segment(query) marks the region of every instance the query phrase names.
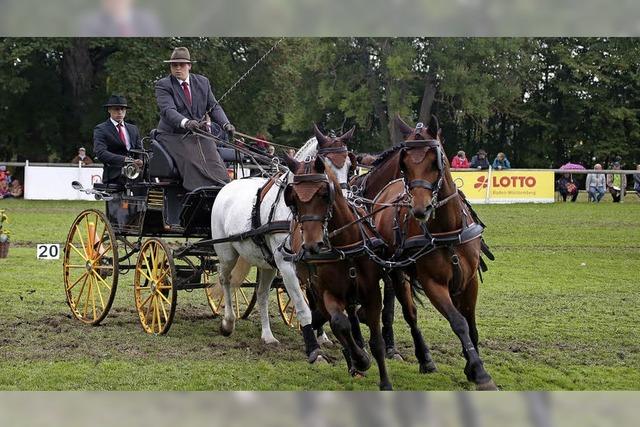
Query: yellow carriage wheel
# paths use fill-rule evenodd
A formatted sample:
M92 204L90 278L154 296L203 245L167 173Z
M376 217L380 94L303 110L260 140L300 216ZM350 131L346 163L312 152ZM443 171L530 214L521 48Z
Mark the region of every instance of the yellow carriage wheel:
M293 328L300 329L300 323L297 317L294 304L287 292L284 284L276 288L277 292L277 300L278 306L281 316L285 323L287 325ZM307 304L309 303L306 291L306 284L300 283L301 288L304 299Z
M135 303L141 324L146 333L160 335L168 332L173 320L177 299L177 291L174 285L176 274L175 266L170 248L163 240L156 238L151 238L143 243L137 260L134 278L134 293Z
M98 325L107 315L113 303L117 287L118 275L118 256L116 236L106 216L100 211L93 209L82 211L75 219L71 227L64 247L63 270L66 300L75 318L87 324Z
M232 286L232 296L236 318L243 319L247 319L255 306L257 299L257 286L259 271L256 274L256 283L252 283L246 278L242 286ZM219 283L217 273L209 271L204 273L204 283L208 285L204 288L208 303L215 317L221 315L224 310L224 296L221 284Z

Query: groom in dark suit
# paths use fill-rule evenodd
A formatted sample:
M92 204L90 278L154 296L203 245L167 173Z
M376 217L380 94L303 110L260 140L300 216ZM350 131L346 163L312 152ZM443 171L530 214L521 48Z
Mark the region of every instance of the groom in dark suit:
M94 128L94 152L97 157L104 165L103 175L102 179L103 183L125 183L121 171L125 163L125 159L129 157L129 149L142 149L138 128L134 125L125 122L124 119L128 108L127 101L124 97L116 95L112 95L104 106L106 107L110 116L105 122L101 123ZM142 168L142 160L137 159L132 161Z
M203 138L195 134L184 135L191 131L198 129L210 131L210 126L232 133L236 130L213 95L209 80L204 76L190 73L192 63L188 49L183 46L174 49L170 60L164 61L170 64L170 75L157 81L155 87L157 103L160 111L160 117L156 137L173 158L182 177L184 188L188 191L205 186L221 186L229 181L227 171L218 153L216 145L212 140ZM211 125L206 122L207 116L211 118ZM218 133L213 128L213 134Z

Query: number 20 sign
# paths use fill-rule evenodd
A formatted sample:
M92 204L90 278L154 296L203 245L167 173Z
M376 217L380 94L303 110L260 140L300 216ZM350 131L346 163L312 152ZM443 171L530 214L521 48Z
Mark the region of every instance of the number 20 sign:
M37 259L46 260L56 260L60 258L60 244L37 244Z

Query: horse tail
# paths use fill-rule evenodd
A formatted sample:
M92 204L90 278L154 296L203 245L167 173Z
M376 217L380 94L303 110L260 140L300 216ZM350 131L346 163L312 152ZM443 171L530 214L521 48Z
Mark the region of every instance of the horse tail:
M424 309L425 305L423 297L427 298L425 292L420 282L415 278L411 278L410 276L408 277L410 284L410 289L412 297L416 303L417 302Z

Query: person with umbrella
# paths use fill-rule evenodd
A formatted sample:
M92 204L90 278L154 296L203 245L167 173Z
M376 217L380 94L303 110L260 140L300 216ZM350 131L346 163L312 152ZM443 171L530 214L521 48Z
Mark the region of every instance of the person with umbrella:
M570 173L564 173L557 182L557 188L564 202L566 203L567 197L571 197L571 201L575 202L578 196L579 191L576 183ZM561 166L560 169L565 170L583 170L585 169L582 165L570 163Z

